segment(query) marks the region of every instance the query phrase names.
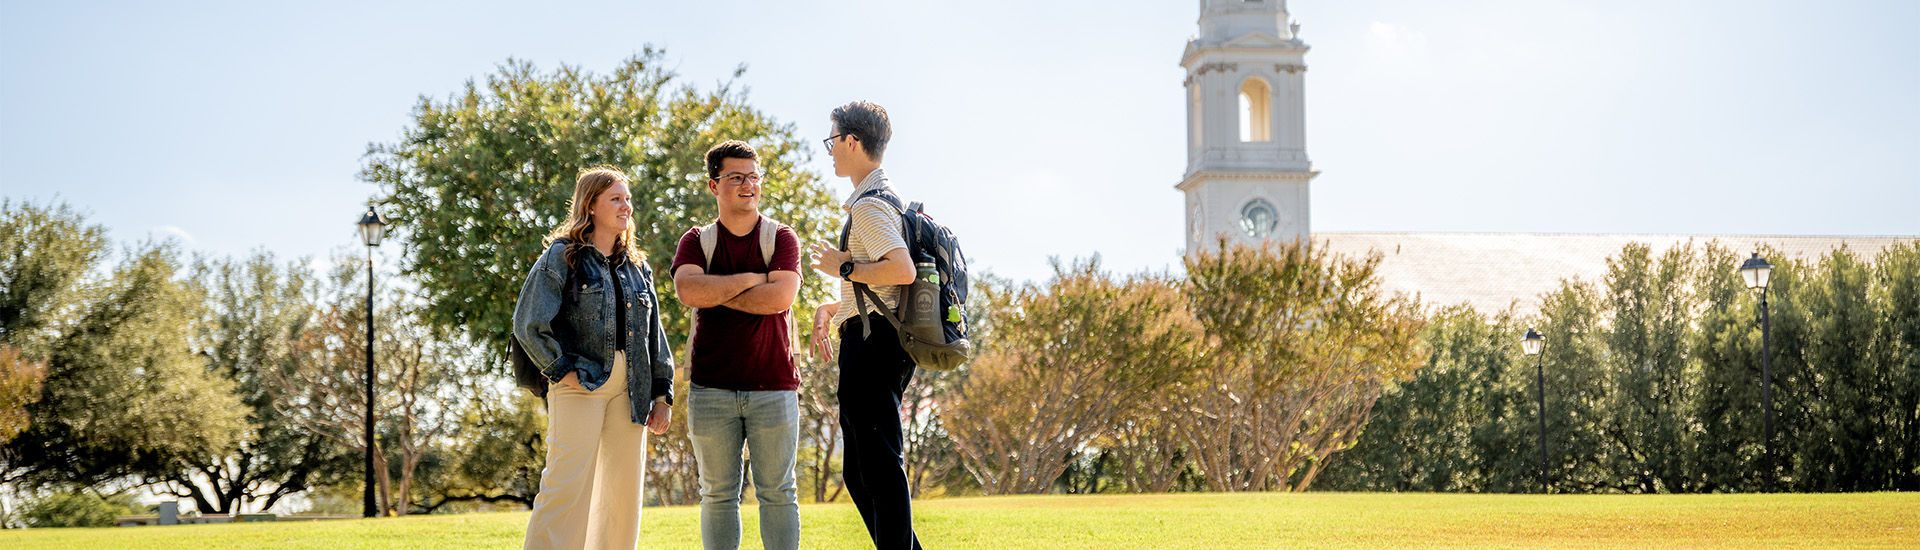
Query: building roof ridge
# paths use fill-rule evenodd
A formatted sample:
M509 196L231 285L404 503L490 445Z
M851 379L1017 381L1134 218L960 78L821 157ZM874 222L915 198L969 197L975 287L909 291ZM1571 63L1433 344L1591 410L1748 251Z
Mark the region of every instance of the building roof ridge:
M1370 235L1393 236L1485 236L1518 237L1534 236L1547 237L1699 237L1716 238L1722 237L1743 238L1897 238L1920 239L1920 235L1862 234L1754 234L1732 233L1587 233L1565 232L1504 232L1482 231L1453 232L1437 231L1313 231L1309 235Z

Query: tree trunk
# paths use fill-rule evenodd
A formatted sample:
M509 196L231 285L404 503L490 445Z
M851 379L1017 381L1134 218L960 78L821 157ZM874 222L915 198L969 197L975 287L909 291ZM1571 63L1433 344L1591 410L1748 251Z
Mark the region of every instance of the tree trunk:
M376 483L377 509L383 511L382 516L391 516L392 507L391 496L391 477L389 472L388 463L379 445L375 442L371 446L374 465Z
M194 502L195 510L205 514L211 514L224 513L224 510L220 510L214 503L210 502L201 488L192 482L189 476L180 475L173 478L173 482L185 488L187 494L182 494L178 491L171 492L173 496L191 498Z
M409 514L411 499L411 491L417 467L423 455L414 445L408 444L403 446L402 456L403 464L394 513L395 516L404 516ZM411 438L406 434L402 436Z
M837 499L840 493L838 484L831 498L826 496L826 486L831 483L834 471L833 463L830 456L839 448L840 439L836 438L827 438L826 445L821 451L820 463L817 469L817 477L815 486L816 502L831 502Z

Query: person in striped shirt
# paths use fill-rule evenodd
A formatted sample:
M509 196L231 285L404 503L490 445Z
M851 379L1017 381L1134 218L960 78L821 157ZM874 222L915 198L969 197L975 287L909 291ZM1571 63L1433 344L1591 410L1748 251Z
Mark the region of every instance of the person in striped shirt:
M821 305L814 313L811 342L816 353L830 360L836 356L828 331L838 332L840 422L844 433L843 478L875 546L880 550L917 550L921 548L912 527L911 496L904 465L902 425L899 416L900 401L915 371L915 362L900 345L895 328L878 314L878 307L895 308L901 287L913 282L916 272L908 253L899 209L874 194L894 194L880 163L892 131L885 109L875 103L860 101L838 107L830 113L833 131L825 141L837 176L849 178L856 187L843 206L848 216L844 251L838 243L822 242L812 245L812 267L839 279L839 301ZM872 287L881 301L861 304L853 298L855 282Z

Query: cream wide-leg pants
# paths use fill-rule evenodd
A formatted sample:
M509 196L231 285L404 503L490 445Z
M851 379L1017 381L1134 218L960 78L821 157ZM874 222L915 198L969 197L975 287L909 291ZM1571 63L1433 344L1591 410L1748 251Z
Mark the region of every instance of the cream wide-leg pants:
M552 384L548 394L549 414L547 462L533 508L524 546L528 550L636 549L638 540L647 446L646 427L631 422L624 352L616 352L608 383L592 393L563 384Z

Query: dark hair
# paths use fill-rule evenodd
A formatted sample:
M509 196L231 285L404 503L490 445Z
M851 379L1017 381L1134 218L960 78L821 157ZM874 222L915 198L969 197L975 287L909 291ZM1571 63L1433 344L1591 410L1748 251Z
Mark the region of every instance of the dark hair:
M877 162L882 159L884 150L891 135L890 121L884 108L877 104L867 101L856 101L836 108L831 113L830 118L837 133L851 134L861 142L870 159Z
M744 141L736 140L729 140L709 148L705 156L706 169L710 179L717 179L723 160L731 158L737 158L757 161L757 155L753 147Z

